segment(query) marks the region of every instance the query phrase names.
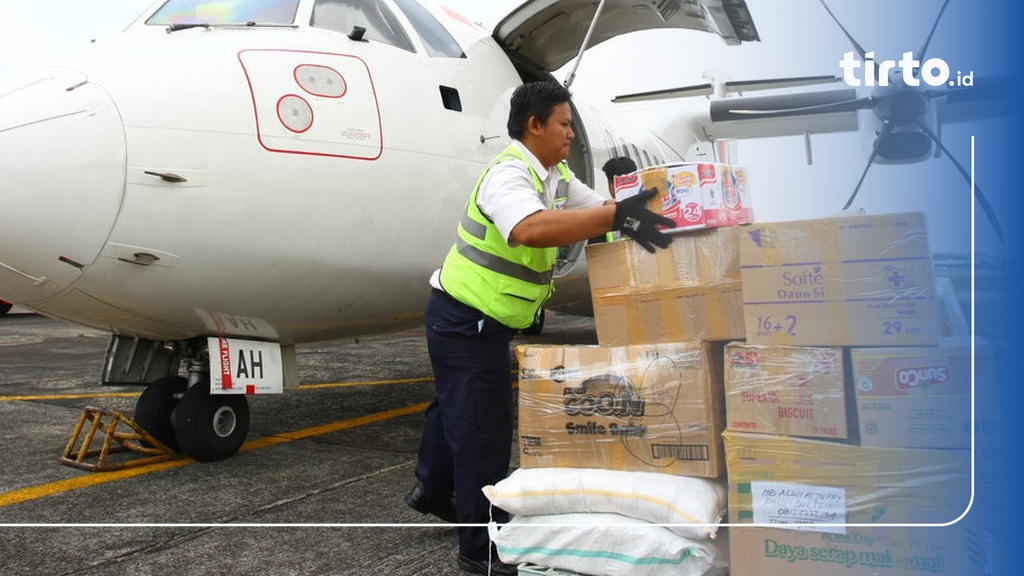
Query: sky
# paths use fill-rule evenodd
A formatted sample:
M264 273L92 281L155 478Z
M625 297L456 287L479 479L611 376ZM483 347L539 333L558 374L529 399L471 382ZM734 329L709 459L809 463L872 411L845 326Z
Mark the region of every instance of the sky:
M643 32L611 40L590 50L579 68L573 90L577 100L588 97L604 103L619 94L702 83L706 71L715 70L737 80L822 74L843 75L838 62L852 46L817 0L747 0L762 41L731 48L714 36L686 31ZM734 161L749 167L756 219L771 221L822 217L840 211L864 168L870 151L860 133L812 136L813 165L806 165L804 141L800 136L739 141ZM80 0L0 0L0 75L34 60L44 61L97 37L118 33L152 3L148 0L104 0L86 3ZM855 206L872 213L923 210L928 213L932 239L935 251L965 252L970 246L970 186L945 157L912 165L871 167ZM877 52L876 60L897 59L901 53L919 49L940 6L939 0L902 0L895 9L889 0L829 0L829 5L861 46ZM953 0L935 35L928 53L943 58L955 72L973 70L978 74L998 67L998 45L981 36L992 33L979 6L994 5L1004 0ZM1004 152L996 136L987 137L995 122L987 121L943 126L943 140L965 167L970 167L972 135L980 162L976 174L977 187L989 190L990 201L1003 213L1011 212L1010 200L991 193L999 189L994 176L999 165L991 151ZM446 0L441 3L490 29L519 1ZM980 211L976 215L978 252L1004 253ZM630 112L656 125L661 111L669 106L694 105L692 101L633 106ZM562 81L567 69L555 74Z

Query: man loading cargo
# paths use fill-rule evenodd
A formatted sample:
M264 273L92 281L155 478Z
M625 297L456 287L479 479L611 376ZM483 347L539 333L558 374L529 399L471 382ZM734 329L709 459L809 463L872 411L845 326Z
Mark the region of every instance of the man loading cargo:
M634 238L650 251L669 246L670 238L656 229L656 225L672 226L672 221L648 211L645 205L654 189L617 204L607 200L577 179L565 164L573 137L569 90L554 82L531 82L518 87L513 93L507 127L513 141L484 171L471 194L457 231L457 240L438 271L430 279L432 291L426 310L426 336L435 379L435 395L427 410L416 473L417 483L404 500L413 508L451 522L482 525L491 519L488 502L480 489L507 477L513 431L510 344L515 331L530 326L553 290L552 270L558 248L614 229ZM484 526L460 526L458 564L461 570L484 574L515 574L517 569L498 560ZM509 519L505 511L494 509L493 520L502 524Z

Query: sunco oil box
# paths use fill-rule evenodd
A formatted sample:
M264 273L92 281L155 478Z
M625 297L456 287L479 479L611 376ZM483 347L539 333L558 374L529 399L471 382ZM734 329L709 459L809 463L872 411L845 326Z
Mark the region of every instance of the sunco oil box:
M723 429L721 366L721 346L704 342L611 347L601 346L517 346L516 351L519 364L519 413L520 463L524 468L565 467L642 471L715 478L724 472L723 446L720 434Z
M844 374L843 350L839 347L796 347L755 345L733 342L725 347L725 389L727 430L836 439L846 439L848 435L848 405Z
M845 216L812 220L753 224L740 230L741 271L747 341L755 344L829 346L872 346L935 345L939 337L938 308L924 217L920 212L871 216Z
M933 347L852 348L850 352L851 381L854 385L861 441L861 445L909 448L938 448L967 449L971 448L972 351L970 338L948 338ZM975 348L974 387L984 390L988 387L992 360L990 348L984 340L978 339ZM979 402L978 407L987 405Z

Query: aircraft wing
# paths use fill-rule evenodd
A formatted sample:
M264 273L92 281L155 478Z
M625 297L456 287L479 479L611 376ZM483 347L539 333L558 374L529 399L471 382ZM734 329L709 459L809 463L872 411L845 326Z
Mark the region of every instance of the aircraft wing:
M591 47L616 36L636 31L651 29L678 28L704 31L720 35L727 44L734 45L749 41L760 41L745 0L604 0L604 7L589 44ZM494 38L509 51L515 52L550 72L561 68L579 53L598 6L594 0L531 0L518 7L497 25L493 34Z

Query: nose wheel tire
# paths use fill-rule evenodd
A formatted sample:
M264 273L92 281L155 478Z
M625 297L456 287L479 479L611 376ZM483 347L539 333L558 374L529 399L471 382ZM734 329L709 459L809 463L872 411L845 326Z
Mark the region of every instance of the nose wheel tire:
M212 395L204 385L196 385L187 389L173 413L173 421L176 440L182 452L199 461L216 461L225 459L236 453L243 443L248 433L249 425L249 409L246 397L242 395Z
M137 400L132 419L158 441L175 450L180 450L172 423L172 413L177 403L176 395L184 393L187 387L187 379L177 376L166 376L149 384Z

